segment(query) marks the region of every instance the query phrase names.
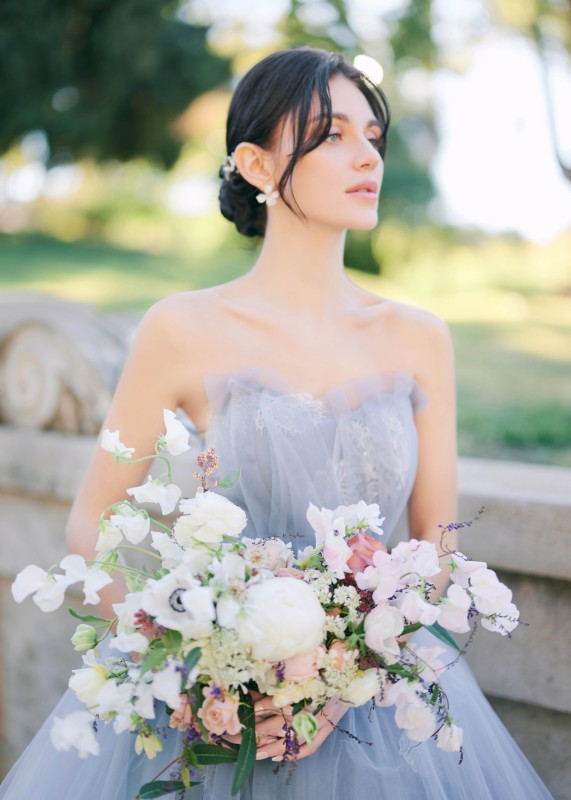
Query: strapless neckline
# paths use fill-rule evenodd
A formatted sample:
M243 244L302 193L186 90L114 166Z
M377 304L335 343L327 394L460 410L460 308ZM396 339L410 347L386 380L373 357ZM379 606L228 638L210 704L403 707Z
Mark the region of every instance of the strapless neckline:
M206 430L200 431L194 421L186 414L189 426L200 439L205 440L211 430L213 419L221 413L233 392L238 391L255 393L285 403L291 402L299 407L306 405L315 409L319 408L325 414L333 417L356 413L372 402L380 402L396 395L409 397L414 414L423 409L429 402L426 394L412 373L398 370L373 373L337 382L320 395L294 389L280 371L273 367L248 367L220 373L205 373L203 380L208 401L207 423Z

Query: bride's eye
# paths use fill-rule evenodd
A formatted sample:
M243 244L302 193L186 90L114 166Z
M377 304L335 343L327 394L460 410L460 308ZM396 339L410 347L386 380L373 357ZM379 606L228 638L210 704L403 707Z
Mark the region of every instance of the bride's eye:
M337 132L331 132L327 135L326 140L329 141L333 141L331 142L339 141L341 137L341 133Z

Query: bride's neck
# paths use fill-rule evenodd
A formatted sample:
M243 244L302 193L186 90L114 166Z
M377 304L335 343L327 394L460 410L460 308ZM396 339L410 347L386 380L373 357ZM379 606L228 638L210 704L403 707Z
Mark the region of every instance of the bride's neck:
M313 316L331 313L344 304L350 282L344 274L343 261L346 232L313 223L309 225L302 220L295 218L284 224L268 225L259 257L248 275L258 293L268 302L286 311L302 315L306 310Z

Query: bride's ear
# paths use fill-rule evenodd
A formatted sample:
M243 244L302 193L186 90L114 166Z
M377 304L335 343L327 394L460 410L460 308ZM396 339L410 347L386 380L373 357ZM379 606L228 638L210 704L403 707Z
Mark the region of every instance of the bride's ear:
M238 144L234 151L234 157L236 166L239 172L246 181L261 190L274 179L275 166L273 156L269 151L264 149L258 145L247 142L243 142Z

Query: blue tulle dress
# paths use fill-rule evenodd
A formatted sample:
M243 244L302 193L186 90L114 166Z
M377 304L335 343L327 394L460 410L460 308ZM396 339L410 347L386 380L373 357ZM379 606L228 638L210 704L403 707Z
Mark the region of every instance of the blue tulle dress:
M223 475L241 466L241 481L227 496L244 507L249 517L248 536L287 535L298 549L313 542L305 516L309 501L330 508L359 501L378 502L385 519L383 541L387 544L411 492L417 464L417 444L414 414L427 400L411 375L399 372L370 376L337 386L320 399L292 391L276 371L252 369L205 378L211 413L204 444L217 447ZM299 761L288 783L287 768L276 773L272 760L258 761L239 800L443 800L539 800L552 797L481 693L467 665L460 661L441 678L456 720L464 732L464 759L460 765L458 755L438 750L432 740L414 747L394 722L394 708L350 708L339 724L363 742L334 731L314 755ZM116 735L110 726L99 726L100 756L80 760L75 752L55 752L48 737L53 715L61 717L81 706L69 689L0 787L0 800L134 800L141 784L151 779L176 756L181 734L170 729L162 751L153 762L135 754L131 734ZM200 773L203 783L187 792L184 800L230 800L233 766L220 765Z

